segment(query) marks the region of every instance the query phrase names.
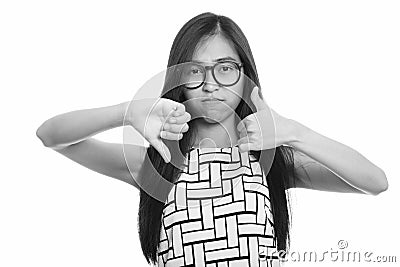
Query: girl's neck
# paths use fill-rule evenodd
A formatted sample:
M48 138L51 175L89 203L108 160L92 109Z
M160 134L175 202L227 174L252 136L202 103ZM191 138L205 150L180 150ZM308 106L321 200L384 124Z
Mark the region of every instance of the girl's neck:
M236 145L238 140L238 136L236 128L235 118L234 116L230 116L222 122L218 122L212 123L208 122L201 118L196 120L196 130L197 135L194 147L199 147L203 148L212 147L232 147Z

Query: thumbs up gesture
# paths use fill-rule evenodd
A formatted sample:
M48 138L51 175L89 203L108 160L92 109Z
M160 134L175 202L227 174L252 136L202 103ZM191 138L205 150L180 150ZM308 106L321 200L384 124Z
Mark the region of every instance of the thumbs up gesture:
M293 121L281 116L268 106L260 96L258 86L254 87L250 97L256 108L256 112L246 117L238 123L237 128L240 138L238 141L239 151L244 152L252 150L262 150L275 148L294 140Z

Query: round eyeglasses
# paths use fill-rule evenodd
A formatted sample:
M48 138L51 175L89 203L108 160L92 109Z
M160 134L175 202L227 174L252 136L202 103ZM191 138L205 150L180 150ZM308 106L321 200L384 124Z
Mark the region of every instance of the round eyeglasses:
M200 87L204 84L206 77L206 71L210 68L214 79L219 85L224 86L232 86L236 84L240 80L241 72L240 70L244 63L240 63L233 61L222 61L217 63L212 66L204 66L198 63L193 62L185 63L181 76L184 86L188 89L195 89Z

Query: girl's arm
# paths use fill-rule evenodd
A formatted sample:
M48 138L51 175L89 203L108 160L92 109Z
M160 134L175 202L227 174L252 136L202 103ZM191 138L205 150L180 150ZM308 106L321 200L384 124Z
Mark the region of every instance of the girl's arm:
M120 104L104 107L73 111L53 117L47 120L37 129L36 134L45 146L51 148L72 160L92 170L110 177L118 179L139 188L138 185L133 177L137 177L144 158L146 148L145 147L128 144L124 146L121 144L104 142L91 137L96 134L109 129L122 126L125 112L130 102L125 102ZM129 170L125 160L125 155L130 159Z
M384 171L375 165L355 150L347 146L322 135L316 132L294 120L290 120L292 123L295 139L287 144L291 146L296 150L294 157L296 168L296 173L299 179L300 187L326 191L343 192L355 192L376 195L388 189L388 182Z
M74 111L58 115L45 121L37 130L36 134L46 147L57 149L65 147L70 145L75 144L101 132L117 127L122 126L125 112L129 102L124 102L119 104L110 106L88 109Z

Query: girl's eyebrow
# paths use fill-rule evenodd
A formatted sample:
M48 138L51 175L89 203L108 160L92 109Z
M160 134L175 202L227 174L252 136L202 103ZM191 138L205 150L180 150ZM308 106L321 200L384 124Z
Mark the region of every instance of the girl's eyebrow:
M228 57L217 58L219 59L215 59L211 62L218 62L227 60L231 60L236 62L239 61L234 58L230 56L226 56ZM199 61L197 60L192 60L192 62L201 63L207 63L205 62Z

